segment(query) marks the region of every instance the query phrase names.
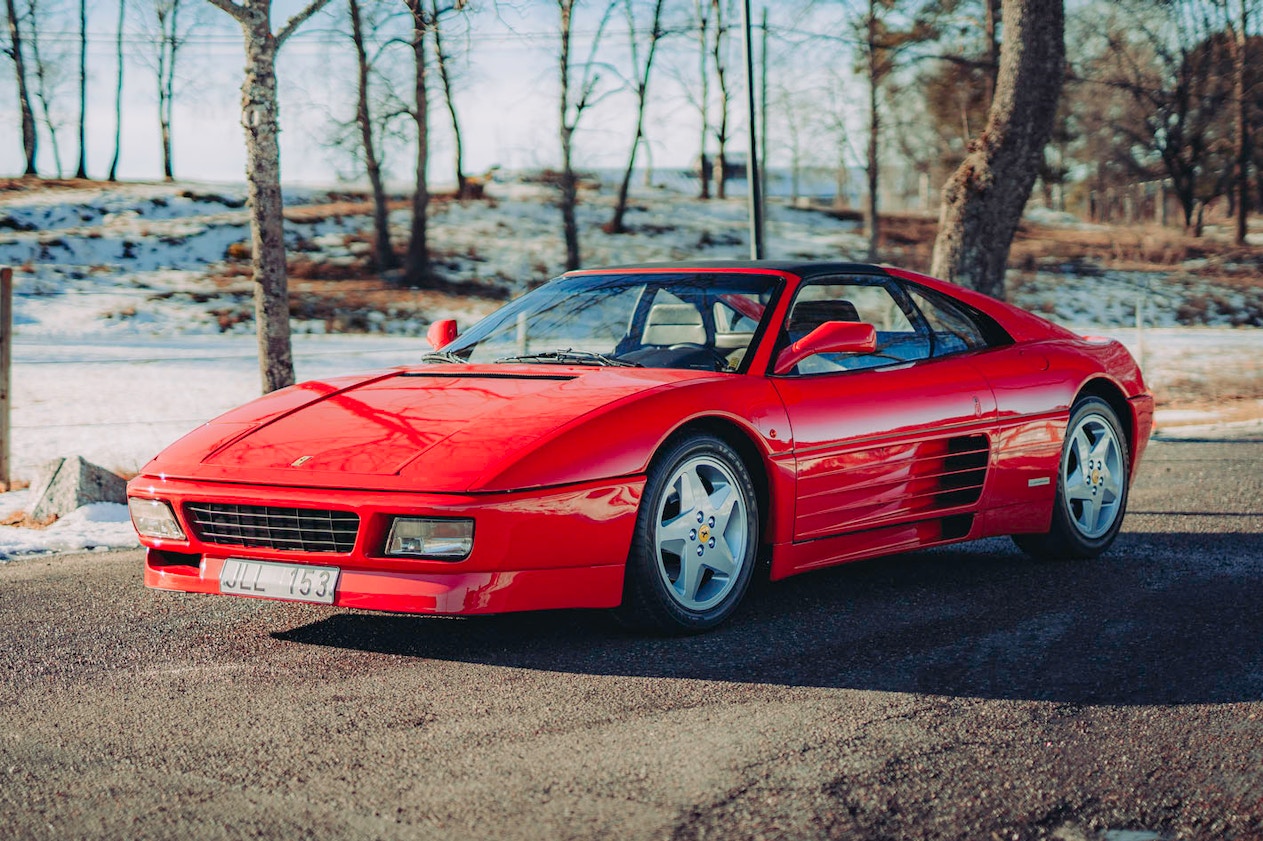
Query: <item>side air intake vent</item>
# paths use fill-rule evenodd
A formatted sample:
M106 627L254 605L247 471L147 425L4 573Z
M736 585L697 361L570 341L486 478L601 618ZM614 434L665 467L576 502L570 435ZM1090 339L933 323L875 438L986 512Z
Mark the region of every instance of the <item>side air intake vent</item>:
M938 498L940 507L953 507L972 504L980 499L989 459L989 446L987 438L981 434L948 439L943 465L944 471L940 478L940 484L943 489Z

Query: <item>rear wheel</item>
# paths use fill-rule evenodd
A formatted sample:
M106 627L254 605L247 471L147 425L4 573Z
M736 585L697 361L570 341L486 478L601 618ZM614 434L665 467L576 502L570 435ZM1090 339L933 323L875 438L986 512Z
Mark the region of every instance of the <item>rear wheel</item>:
M1057 492L1050 531L1044 534L1014 536L1015 543L1027 553L1037 557L1092 558L1104 552L1116 538L1124 516L1129 488L1130 463L1126 440L1119 419L1109 404L1097 397L1086 397L1077 402L1072 410L1059 466Z
M725 442L712 436L698 434L682 439L668 447L653 463L648 474L626 572L623 603L616 613L621 622L634 628L670 634L693 633L710 629L731 616L748 588L755 564L758 536L757 500L750 475L739 455Z

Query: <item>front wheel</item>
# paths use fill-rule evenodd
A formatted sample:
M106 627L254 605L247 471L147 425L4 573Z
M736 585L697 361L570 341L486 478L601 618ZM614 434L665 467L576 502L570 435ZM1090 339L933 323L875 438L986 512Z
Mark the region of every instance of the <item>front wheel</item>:
M717 437L699 434L678 440L656 458L649 471L625 574L624 599L615 616L632 628L670 634L695 633L715 627L732 615L748 588L754 570L758 539L757 499L748 470L735 450Z
M1124 516L1129 488L1130 463L1126 440L1118 417L1108 403L1096 397L1087 397L1076 403L1072 411L1063 445L1058 475L1057 492L1050 531L1044 534L1013 536L1020 549L1036 557L1093 558L1104 552L1116 538Z

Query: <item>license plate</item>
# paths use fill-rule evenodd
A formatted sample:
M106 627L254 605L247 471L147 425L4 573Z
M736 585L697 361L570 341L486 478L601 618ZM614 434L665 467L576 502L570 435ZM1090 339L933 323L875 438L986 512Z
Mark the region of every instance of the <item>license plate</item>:
M276 563L230 558L225 560L219 579L221 593L264 597L332 604L340 571L337 567Z

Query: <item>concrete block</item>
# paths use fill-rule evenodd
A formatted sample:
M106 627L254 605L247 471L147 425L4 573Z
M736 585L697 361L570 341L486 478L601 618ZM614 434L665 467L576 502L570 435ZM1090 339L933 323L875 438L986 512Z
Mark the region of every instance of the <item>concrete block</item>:
M84 505L100 502L126 503L126 481L113 473L78 456L50 461L40 468L32 485L34 505L28 514L36 521L54 517L64 517Z

